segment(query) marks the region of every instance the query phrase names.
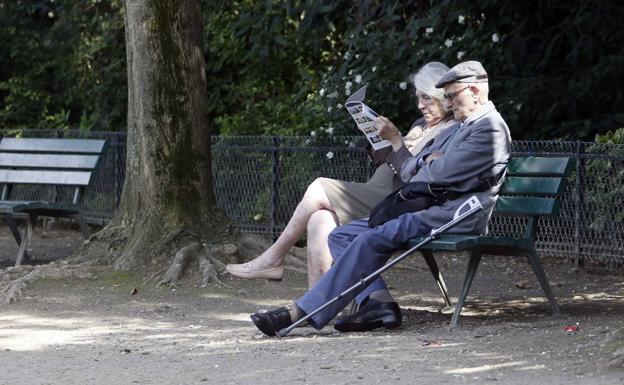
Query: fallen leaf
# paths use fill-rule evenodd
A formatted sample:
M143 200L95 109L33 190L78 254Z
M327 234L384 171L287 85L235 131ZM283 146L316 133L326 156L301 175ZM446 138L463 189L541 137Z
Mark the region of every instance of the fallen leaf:
M432 340L426 340L420 345L423 346L433 346L435 347L443 345L441 340L434 339Z
M526 278L515 283L515 286L520 289L530 289L531 287L531 286L528 280Z
M136 287L132 289L131 294L132 295L136 295L138 293L138 289Z
M580 329L578 325L568 325L564 327L564 330L567 332L576 332L580 331Z

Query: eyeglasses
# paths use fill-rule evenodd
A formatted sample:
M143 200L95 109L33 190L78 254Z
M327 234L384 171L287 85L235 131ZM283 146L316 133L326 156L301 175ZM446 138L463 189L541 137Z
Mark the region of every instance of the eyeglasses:
M469 86L467 86L455 92L449 93L445 93L443 96L445 100L445 101L452 102L454 98L458 96L460 93L469 88L471 87Z

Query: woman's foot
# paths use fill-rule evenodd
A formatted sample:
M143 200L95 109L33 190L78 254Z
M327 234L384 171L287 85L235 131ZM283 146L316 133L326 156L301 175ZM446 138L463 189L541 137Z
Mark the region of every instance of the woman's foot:
M228 264L225 269L232 275L242 278L249 279L265 279L278 281L282 280L284 272L284 265L282 264L273 267L267 266L269 267L260 266L257 259L241 264Z

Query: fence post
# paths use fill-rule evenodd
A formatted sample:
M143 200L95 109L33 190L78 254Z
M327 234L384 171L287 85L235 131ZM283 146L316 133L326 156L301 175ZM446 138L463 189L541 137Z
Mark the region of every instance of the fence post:
M576 142L576 163L575 161L576 174L574 198L575 209L574 226L574 250L575 252L574 267L577 268L581 265L581 243L580 239L581 233L581 226L582 194L584 163L584 159L582 156L584 149L584 144L578 140Z
M120 155L121 147L119 141L119 133L116 133L113 137L113 141L112 145L113 155L114 187L114 205L115 211L119 208L119 204L121 199L121 190L122 190L120 181L121 177L120 176L121 174L119 169L120 167Z
M279 145L280 145L278 136L272 136L271 161L272 159L272 172L271 207L271 235L274 243L277 238L277 210L279 203L278 198L279 200Z

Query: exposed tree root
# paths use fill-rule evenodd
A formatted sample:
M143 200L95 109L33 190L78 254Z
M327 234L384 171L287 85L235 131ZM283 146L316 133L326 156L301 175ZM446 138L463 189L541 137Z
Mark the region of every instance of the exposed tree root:
M207 243L198 235L183 227L175 227L163 228L161 223L155 219L142 224L140 234L132 236L133 230L131 225L121 226L112 223L107 227L89 238L73 256L64 261L55 262L45 266L24 266L0 270L0 304L13 303L21 298L26 287L35 280L44 278L91 277L89 270L100 266L110 269L140 271L147 277L158 279L159 285L176 286L184 277L195 279L197 284L202 286L215 285L235 290L221 278L226 274L226 263L241 263L255 258L270 246L270 242L260 236L252 235L239 236L235 235L216 236L216 243ZM286 256L286 265L288 270L303 273L307 272L307 257L305 248L295 248Z
M0 305L6 305L16 302L22 298L27 287L35 281L41 279L92 278L93 267L83 265L75 265L64 262L53 262L47 265L31 266L27 265L7 268L0 271Z
M159 283L161 285L175 285L179 281L190 262L193 258L197 258L198 253L202 247L199 242L194 242L181 248L175 255L168 269Z
M181 248L175 255L172 262L160 281L158 285L165 285L172 286L177 284L183 276L185 272L192 262L196 261L199 267L201 278L201 285L205 286L210 283L214 283L225 287L232 288L231 286L223 282L219 277L225 270L225 265L222 261L223 258L233 255L238 251L238 247L233 244L207 245L203 246L198 242L194 242Z

